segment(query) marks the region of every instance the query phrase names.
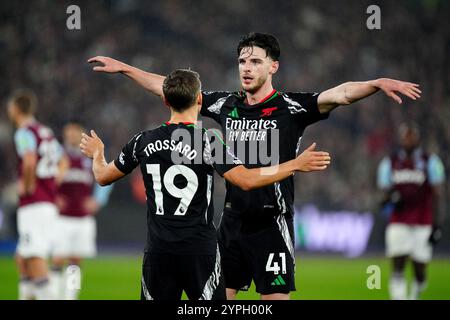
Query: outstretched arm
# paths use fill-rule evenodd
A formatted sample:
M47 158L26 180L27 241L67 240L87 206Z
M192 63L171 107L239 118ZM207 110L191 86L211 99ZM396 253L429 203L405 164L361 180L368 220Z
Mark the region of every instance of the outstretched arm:
M98 62L104 65L93 67L93 70L98 72L113 73L121 73L127 76L132 79L138 84L154 94L161 97L163 96L162 86L165 78L164 76L159 75L147 72L114 59L109 57L99 56L88 59L88 63L93 63Z
M339 105L348 105L359 100L367 97L375 93L380 90L400 104L402 103L402 99L396 93L400 93L414 100L420 97L421 91L418 84L385 78L380 78L380 79L363 82L347 82L323 92L318 97L318 104L320 113L326 113L331 111Z
M125 176L125 174L118 169L113 161L108 164L106 160L104 154L104 145L102 141L92 129L91 132L91 136L90 136L82 132L82 138L80 146L81 152L86 156L93 159L92 169L96 182L102 186L108 185Z
M283 163L279 165L268 167L249 169L245 168L242 164L226 172L223 176L226 180L246 191L258 188L281 181L292 175L297 171L307 172L312 171L318 171L325 170L330 163L331 158L328 152L314 151L316 144L314 143L295 159Z

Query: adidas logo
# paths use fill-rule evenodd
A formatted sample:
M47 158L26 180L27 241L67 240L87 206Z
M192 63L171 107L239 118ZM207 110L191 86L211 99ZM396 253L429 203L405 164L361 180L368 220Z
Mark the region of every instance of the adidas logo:
M231 117L235 118L239 118L239 116L237 108L235 107L228 115Z
M276 277L275 280L270 284L273 286L287 285L286 284L284 280L281 275L278 275L277 279Z

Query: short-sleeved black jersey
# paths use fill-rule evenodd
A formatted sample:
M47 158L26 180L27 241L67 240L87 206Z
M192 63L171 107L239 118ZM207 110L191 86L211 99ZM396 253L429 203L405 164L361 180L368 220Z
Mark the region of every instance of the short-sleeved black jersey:
M220 175L242 163L231 154L226 146L219 141L219 137L190 123L171 124L167 123L153 130L144 131L136 135L125 145L120 154L114 162L118 169L127 175L139 165L142 173L146 190L148 211L147 212L148 234L147 252L158 253L197 254L216 254L216 230L213 224L213 172L214 168ZM212 144L216 146L218 141L221 149L211 148Z
M321 114L318 109L317 98L319 93L285 93L274 90L271 94L258 104L252 105L246 104L244 92L202 92L203 100L201 115L212 118L220 124L225 138L225 143L230 146L235 155L244 162L245 166L250 168L270 165L287 161L295 158L299 150L301 137L307 126L328 117L328 114ZM292 214L293 210L294 192L293 176L279 183L245 193L239 188L227 183L227 190L225 208L228 212L235 213L243 218L248 218L255 223L255 214L260 218L271 217L275 214L280 212ZM276 162L267 163L269 158Z

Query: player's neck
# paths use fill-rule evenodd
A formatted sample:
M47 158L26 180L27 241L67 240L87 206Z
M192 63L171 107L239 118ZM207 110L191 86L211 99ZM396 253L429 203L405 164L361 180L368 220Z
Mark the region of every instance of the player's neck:
M408 158L412 158L417 152L419 152L420 147L413 147L415 148L408 149L404 149L405 153Z
M186 122L193 123L197 123L198 118L198 114L197 110L189 110L189 109L182 112L180 113L176 112L172 112L171 115L169 122L171 123L175 123L176 124Z
M66 142L65 147L66 151L68 151L72 153L81 153L80 149L78 145L74 145L67 143Z
M271 81L266 81L266 83L257 91L253 93L247 92L246 93L246 103L250 105L258 104L259 103L272 93L274 89L272 85Z
M16 122L18 128L21 128L26 126L32 122L36 121L34 120L36 119L32 116L22 116L18 118Z

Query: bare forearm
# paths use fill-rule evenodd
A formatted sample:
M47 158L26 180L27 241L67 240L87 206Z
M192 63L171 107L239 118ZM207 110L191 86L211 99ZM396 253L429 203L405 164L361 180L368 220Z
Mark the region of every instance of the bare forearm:
M258 188L278 182L283 180L294 174L297 171L305 172L325 170L330 163L331 158L328 152L318 151L314 151L317 143L313 143L296 158L278 165L268 167L249 169L246 168L242 165L236 167L228 171L224 174L224 178L228 181L246 191Z
M349 82L344 85L344 98L343 102L346 104L350 104L367 97L375 93L379 90L376 84L377 79L364 82Z
M379 89L377 86L377 80L369 80L371 81L359 82L347 82L326 91L320 94L318 99L319 111L322 113L326 113L331 111L335 108L340 105L348 105L353 103L359 100L367 97L377 92Z
M30 194L34 192L36 181L37 156L35 152L28 152L30 153L26 153L23 157L22 168L22 180L23 190L26 194Z
M318 104L320 113L325 113L329 112L340 105L347 105L369 96L380 90L381 90L389 97L401 105L402 100L398 94L400 93L408 97L413 100L416 100L421 97L421 91L418 84L386 78L379 78L379 79L362 82L348 82L322 92L318 97Z
M439 225L437 226L442 226L445 220L445 214L444 205L445 207L444 201L439 201L436 205L434 209L434 224Z
M105 180L105 174L108 163L107 162L104 155L104 151L101 151L94 155L93 160L92 168L93 172L96 182L102 185L108 184Z
M434 210L433 215L434 213L433 220L434 224L435 224L441 227L444 222L445 218L445 200L443 196L445 193L444 187L442 186L436 186L433 191L434 195Z
M104 154L104 145L100 138L97 135L93 129L90 132L92 136L87 135L86 133L82 133L82 137L80 145L80 149L83 154L88 157L93 159L92 166L92 170L96 181L99 185L103 186L108 185L112 183L126 175L116 167L114 161L107 163Z
M260 168L248 169L243 166L240 166L233 169L226 173L225 172L224 178L231 182L233 184L238 186L245 191L259 188L285 179L290 176L294 173L296 168L294 160L292 160L282 164L269 167Z
M25 193L27 194L31 194L35 188L36 178L36 170L35 166L30 165L28 166L24 166L23 168L23 172L22 179Z
M165 77L157 74L146 72L142 70L132 66L124 64L123 69L121 73L132 79L138 84L147 90L156 95L162 97L163 93L162 88Z
M260 187L278 182L283 180L294 174L296 170L295 161L291 160L275 166L267 167L252 169L250 169L255 171L252 174L253 176L250 181L251 181L251 189L255 189Z
M65 175L70 166L70 160L66 157L68 156L63 156L59 162L58 165L58 173L55 180L56 180L56 183L58 186L63 182L64 178Z

